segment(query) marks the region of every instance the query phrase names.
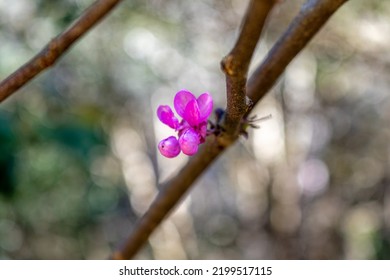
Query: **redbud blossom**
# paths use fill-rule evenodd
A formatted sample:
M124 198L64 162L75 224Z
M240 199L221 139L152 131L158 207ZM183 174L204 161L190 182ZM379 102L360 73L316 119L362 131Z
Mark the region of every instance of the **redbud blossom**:
M186 90L182 90L177 92L174 99L174 107L178 115L184 119L180 121L175 116L171 108L166 105L159 106L157 110L157 115L160 121L178 132L178 140L173 135L161 141L158 146L160 153L164 156L169 158L176 157L181 151L187 155L194 155L198 150L198 146L205 141L205 139L207 132L207 120L213 109L213 101L211 95L207 93L204 93L197 98L190 92Z

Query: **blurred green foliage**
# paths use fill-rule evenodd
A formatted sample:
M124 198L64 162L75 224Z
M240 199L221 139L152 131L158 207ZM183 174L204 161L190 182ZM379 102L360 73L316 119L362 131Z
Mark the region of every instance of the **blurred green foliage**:
M16 146L17 139L15 135L11 125L12 119L5 114L0 116L0 173L0 192L4 195L8 197L14 195L15 181L16 176L15 171L15 153L17 149Z

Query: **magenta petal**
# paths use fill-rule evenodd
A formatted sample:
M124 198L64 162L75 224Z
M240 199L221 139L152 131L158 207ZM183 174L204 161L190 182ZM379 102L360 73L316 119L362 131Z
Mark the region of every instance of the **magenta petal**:
M196 126L199 124L200 114L200 113L197 101L196 100L192 100L190 101L189 101L185 109L183 117L191 126Z
M186 90L182 90L178 92L177 92L174 99L174 107L177 113L182 117L184 117L184 115L185 109L188 103L192 100L196 100L195 96L190 92Z
M173 136L171 136L163 140L158 144L158 148L161 154L166 157L168 158L172 158L177 156L180 152L180 148L179 141Z
M157 115L161 122L162 122L170 127L176 130L179 124L178 119L175 117L173 112L170 107L166 105L161 105L163 106L159 106L157 110Z
M200 143L203 143L204 142L207 135L207 122L202 122L204 123L201 123L199 127Z
M211 113L213 109L213 100L210 94L206 93L204 93L198 97L197 101L199 108L200 113L200 117L199 122L203 122L203 121L207 120Z
M179 138L179 141L180 147L183 153L190 156L194 154L198 151L199 141L199 137L196 131L191 128L189 128L183 132Z

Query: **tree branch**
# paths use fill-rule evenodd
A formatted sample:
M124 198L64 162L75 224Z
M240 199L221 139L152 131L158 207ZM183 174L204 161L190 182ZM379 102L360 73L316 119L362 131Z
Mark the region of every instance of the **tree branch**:
M259 38L265 21L269 13L275 2L274 0L252 0L249 6L245 17L243 21L242 29L238 39L233 49L222 61L222 67L226 74L227 84L227 112L228 116L224 121L225 133L218 137L210 136L202 146L198 153L186 164L176 176L161 186L159 194L141 219L136 224L132 233L122 248L111 256L114 259L131 259L145 243L151 234L184 195L192 184L213 161L229 146L234 143L238 136L238 130L241 120L247 109L245 98L245 86L247 73L250 61Z
M227 133L237 137L238 136L240 123L243 116L246 112L248 107L246 101L246 85L248 68L256 46L261 34L267 16L275 3L275 0L251 0L248 6L242 25L241 31L235 45L229 54L222 59L221 63L221 67L226 76L227 104L224 127Z
M88 31L95 25L117 5L117 4L123 0L98 0L93 4L65 31L53 39L34 57L29 61L14 72L0 83L0 103L45 69L53 65L57 60L60 57L72 46L72 44Z
M121 260L133 258L140 248L144 246L149 237L152 233L180 200L188 190L189 188L202 173L221 153L226 148L223 146L218 144L215 137L208 137L205 143L200 148L197 154L193 156L190 160L179 172L176 176L159 187L159 193L147 211L139 221L135 225L132 233L120 250L116 251L111 257L112 259Z
M284 33L275 44L259 67L255 70L248 82L247 89L249 98L256 104L272 87L288 65L293 59L308 43L312 38L322 27L326 22L347 0L308 0L302 7L299 14L295 18Z

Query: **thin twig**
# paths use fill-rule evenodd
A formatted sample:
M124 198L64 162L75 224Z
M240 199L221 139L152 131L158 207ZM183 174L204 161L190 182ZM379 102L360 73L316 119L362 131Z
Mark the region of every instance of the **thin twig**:
M224 149L231 145L238 136L237 129L240 122L247 109L245 103L245 86L248 67L265 21L275 1L271 0L252 0L249 6L243 22L241 33L234 48L230 53L222 62L222 67L226 74L227 80L227 100L228 98L227 111L231 117L226 119L224 123L227 127L234 128L227 131L219 137L208 137L208 140L202 145L200 150L181 170L175 177L161 186L159 194L147 211L134 227L134 230L122 248L111 256L114 259L131 259L145 243L151 234L184 195L193 183Z
M248 96L255 104L268 92L278 79L288 65L293 59L309 42L312 38L322 27L326 22L347 0L310 0L303 5L300 12L291 23L286 31L275 44L259 67L254 72L248 82L247 88Z
M264 26L265 21L270 11L275 4L275 0L251 0L249 4L242 24L241 31L235 45L229 54L222 59L221 63L221 67L226 76L227 104L224 128L226 132L234 136L238 136L240 122L248 107L246 103L246 92L247 74L250 62Z
M55 63L59 57L63 55L68 48L76 41L94 26L118 4L121 0L98 0L87 9L69 28L49 42L39 53L9 76L0 83L0 103L33 78L38 74Z

